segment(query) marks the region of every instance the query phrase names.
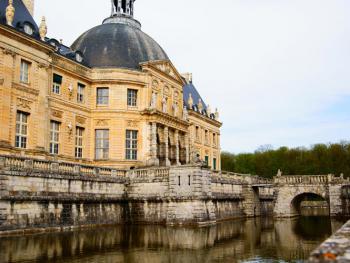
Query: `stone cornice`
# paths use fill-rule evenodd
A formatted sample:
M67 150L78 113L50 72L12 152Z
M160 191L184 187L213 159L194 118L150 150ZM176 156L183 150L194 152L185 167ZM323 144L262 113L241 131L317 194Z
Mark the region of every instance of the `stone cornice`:
M168 114L155 110L144 110L141 114L141 115L146 116L148 121L155 122L172 128L181 130L182 131L186 133L188 132L188 128L191 124L188 122L172 116Z
M20 83L12 82L12 88L17 90L32 94L33 95L37 96L39 95L39 91L40 90L34 89L28 85L25 85Z
M189 115L191 115L202 120L206 122L208 122L213 125L219 128L223 127L222 126L222 123L218 121L212 119L199 113L192 110L189 110Z
M185 82L180 75L177 70L171 62L172 61L151 61L149 62L141 63L142 71L144 71L151 70L156 72L162 76L166 78L170 79L183 87L186 83ZM169 68L173 71L175 76L173 76L170 74L161 70L161 69L156 66L163 64L168 64Z

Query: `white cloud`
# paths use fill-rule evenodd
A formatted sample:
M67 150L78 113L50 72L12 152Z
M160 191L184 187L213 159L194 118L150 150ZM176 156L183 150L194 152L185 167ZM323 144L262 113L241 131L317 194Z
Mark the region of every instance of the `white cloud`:
M198 0L166 1L162 0L136 1L136 16L143 24L143 30L154 38L161 44L180 71L190 71L194 73L194 81L206 101L213 107L219 107L224 125L222 132L223 149L234 151L250 151L263 144L282 145L292 146L348 139L349 120L340 120L337 115L342 112L350 112L350 103L342 103L342 108L337 109L337 105L341 99L350 98L350 2L346 0L227 0L220 1ZM47 17L50 35L58 38L62 38L69 44L87 29L99 24L110 13L110 0L53 1L36 0L37 21L44 13ZM327 114L327 120L321 115L333 108L332 115Z

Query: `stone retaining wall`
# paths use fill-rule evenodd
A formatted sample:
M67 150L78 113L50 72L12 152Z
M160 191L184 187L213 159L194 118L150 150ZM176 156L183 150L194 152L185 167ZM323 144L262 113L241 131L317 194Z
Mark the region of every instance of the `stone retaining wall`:
M260 182L258 177L247 176L227 173L221 174L213 173L209 170L197 165L180 166L167 168L153 168L133 170L119 170L66 163L53 162L6 156L0 157L0 231L54 227L78 226L108 224L132 223L163 224L175 225L188 224L200 225L245 216L258 216L265 213L270 209L273 199L270 192L262 190L259 196L259 187L251 184Z

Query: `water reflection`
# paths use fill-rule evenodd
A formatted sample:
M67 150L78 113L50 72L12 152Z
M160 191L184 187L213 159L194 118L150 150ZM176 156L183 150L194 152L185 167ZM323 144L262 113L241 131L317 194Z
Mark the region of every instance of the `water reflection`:
M145 262L158 263L169 262L173 263L190 262L284 262L289 262L306 259L311 251L341 225L341 221L332 221L325 217L304 218L279 220L268 218L241 220L222 223L216 226L200 228L177 228L158 226L120 226L73 232L18 237L0 238L0 262L103 262Z

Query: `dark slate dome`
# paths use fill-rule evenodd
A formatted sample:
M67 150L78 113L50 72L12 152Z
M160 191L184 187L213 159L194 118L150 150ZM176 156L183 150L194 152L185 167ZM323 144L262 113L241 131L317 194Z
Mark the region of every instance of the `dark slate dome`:
M102 24L87 31L76 40L71 47L73 51L80 51L84 57L84 63L91 67L104 68L117 68L140 69L140 63L143 62L158 60L169 60L168 56L156 41L146 34L142 32L137 21L131 18L130 23L120 22L120 20L114 21L110 18L111 21L106 21Z

